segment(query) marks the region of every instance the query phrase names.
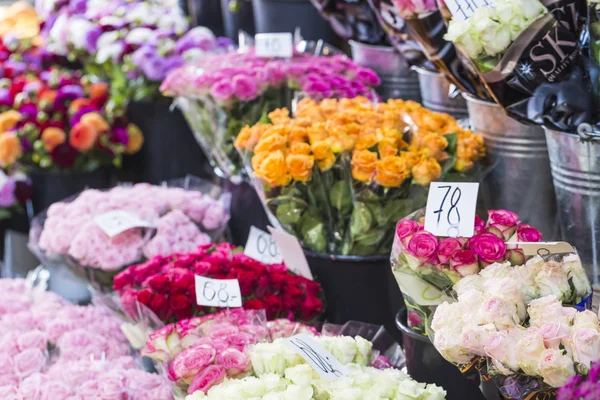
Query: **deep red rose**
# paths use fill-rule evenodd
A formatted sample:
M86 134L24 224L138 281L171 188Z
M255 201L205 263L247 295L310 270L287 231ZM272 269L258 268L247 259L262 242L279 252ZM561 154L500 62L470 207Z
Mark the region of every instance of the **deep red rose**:
M264 309L265 305L263 301L255 299L251 299L253 300L249 300L242 304L244 309L257 310Z
M164 294L155 293L152 297L148 305L152 311L154 311L161 320L167 320L169 313L169 304L167 296L163 295Z
M283 305L281 299L275 295L272 294L265 296L264 300L263 300L266 306L267 319L271 320L275 318L282 310Z
M182 310L186 308L190 309L191 302L188 296L180 294L176 294L178 295L171 296L169 300L169 304L172 309L175 310Z
M148 282L149 287L156 292L160 293L164 293L163 294L168 292L169 280L166 276L160 275L156 275L151 278Z
M186 269L182 268L172 268L169 272L171 283L169 289L171 293L185 293L190 287L193 291L195 281L194 273Z
M255 286L257 282L258 275L254 272L248 271L238 270L234 276L236 278L237 278L240 286L240 290L243 297L247 297L253 294Z
M196 262L196 258L194 255L190 254L184 254L179 256L178 256L174 263L173 263L175 268L184 268L188 269Z
M271 284L276 291L281 291L286 285L288 281L291 277L287 272L285 273L280 273L276 272L271 274L270 278Z
M133 270L132 268L128 268L121 272L122 273L117 274L113 280L113 286L114 290L118 291L122 289L127 286L132 285L134 282L133 277L134 279L133 272L132 274Z
M211 268L211 264L207 262L203 261L198 261L193 264L192 268L195 274L199 275L203 275L207 273L210 269Z
M268 275L265 274L260 277L257 282L254 293L257 298L261 299L270 293L270 281Z
M193 315L192 311L190 307L189 307L179 310L175 310L174 313L175 319L179 321L187 319L192 317Z
M301 308L301 318L305 321L309 321L316 317L319 313L323 311L323 305L321 301L316 297L312 296L308 296L302 303Z
M79 153L68 143L62 143L54 148L51 154L52 161L58 166L62 168L70 168L74 164Z
M312 296L319 296L322 292L322 290L321 285L317 282L306 279L303 278L303 284L305 288L307 293Z
M153 295L152 291L149 289L144 289L139 292L137 296L137 300L141 303L145 305L149 305Z

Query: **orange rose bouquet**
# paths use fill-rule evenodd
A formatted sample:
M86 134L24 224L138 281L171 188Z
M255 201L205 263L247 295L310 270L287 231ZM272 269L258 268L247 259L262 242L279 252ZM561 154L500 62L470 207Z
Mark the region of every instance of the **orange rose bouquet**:
M388 254L392 243L395 223L404 216L424 206L426 201L426 189L432 180L468 179L466 174L484 154L482 137L459 127L453 117L432 112L411 101L393 100L375 105L363 96L352 99L327 99L318 103L309 99L300 100L293 119L287 109L278 109L268 115L270 121L244 127L236 138L235 146L245 156L250 175L255 177L257 190L262 191L266 208L279 222L284 229L297 236L305 247L315 251L347 255L365 255Z

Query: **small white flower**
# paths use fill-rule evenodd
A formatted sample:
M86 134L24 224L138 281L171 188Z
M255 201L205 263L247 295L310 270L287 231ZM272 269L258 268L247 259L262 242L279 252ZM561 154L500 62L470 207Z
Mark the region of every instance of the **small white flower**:
M125 41L130 44L140 45L147 41L151 38L153 34L153 30L146 28L135 28L128 33L125 38Z

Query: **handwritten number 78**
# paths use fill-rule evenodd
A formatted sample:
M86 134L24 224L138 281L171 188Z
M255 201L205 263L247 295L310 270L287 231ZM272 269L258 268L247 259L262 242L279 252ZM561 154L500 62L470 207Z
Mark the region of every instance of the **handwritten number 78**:
M462 193L460 188L456 187L452 193L450 200L450 207L446 215L446 219L448 224L452 226L460 225L460 213L457 207L461 197ZM447 189L442 199L442 201L438 210L434 211L434 214L437 214L437 222L439 226L442 214L444 211L444 206L452 188L452 186L446 185L444 186L439 186L440 189ZM454 211L456 222L451 222L451 215Z

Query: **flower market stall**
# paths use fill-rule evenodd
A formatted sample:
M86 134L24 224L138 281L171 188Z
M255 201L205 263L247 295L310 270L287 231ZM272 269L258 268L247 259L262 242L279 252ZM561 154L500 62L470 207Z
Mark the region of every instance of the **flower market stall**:
M13 400L599 400L600 354L598 221L600 111L599 104L598 6L594 1L501 0L493 1L447 0L288 1L140 0L36 0L35 5L19 2L0 8L0 229L3 247L0 286L0 399Z

